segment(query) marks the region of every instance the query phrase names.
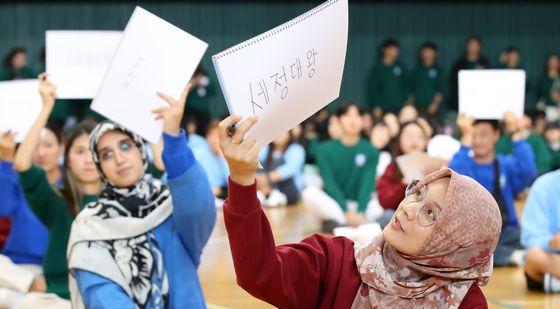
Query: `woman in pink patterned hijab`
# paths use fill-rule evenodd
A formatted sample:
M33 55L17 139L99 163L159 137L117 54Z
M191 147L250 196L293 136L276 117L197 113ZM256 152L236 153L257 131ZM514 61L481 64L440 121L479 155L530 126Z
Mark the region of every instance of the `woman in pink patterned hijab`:
M491 194L473 179L458 174L449 169L442 169L409 186L406 197L400 204L390 223L385 228L382 234L366 244L355 244L355 259L362 281L352 306L354 308L458 308L472 284L485 285L488 281L492 271L492 257L498 241L501 230L501 219L499 209Z

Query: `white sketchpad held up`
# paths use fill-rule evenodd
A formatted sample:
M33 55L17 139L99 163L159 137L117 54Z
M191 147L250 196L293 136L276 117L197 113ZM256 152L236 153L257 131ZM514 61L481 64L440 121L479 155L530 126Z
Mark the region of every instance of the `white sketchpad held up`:
M190 80L208 45L204 42L140 7L136 7L124 31L123 36L99 90L92 104L92 109L104 116L123 125L152 143L157 143L161 137L163 124L161 120L155 121L151 109L169 105L155 94L158 90L176 99L180 97L183 90Z
M431 173L439 170L448 166L449 161L439 158L433 157L423 152L414 152L399 156L396 160L399 168L406 179L410 180L420 180Z
M524 70L495 69L497 70L459 70L459 113L474 117L477 119L502 119L505 112L511 112L519 117L523 116L525 101L526 75Z
M0 82L0 133L11 131L16 133L15 138L17 142L22 142L26 135L38 116L42 108L42 101L39 92L39 83L37 79L31 79L29 80L22 80L6 81Z
M247 137L255 137L261 146L266 145L282 133L289 130L334 100L339 96L346 54L348 31L348 0L331 0L290 21L251 39L234 46L212 57L215 69L230 113L246 116L256 115L259 119L258 123L248 132Z
M97 93L119 43L122 37L122 31L61 31L51 30L46 32L46 70L49 74L49 79L57 88L57 98L66 99L92 99Z

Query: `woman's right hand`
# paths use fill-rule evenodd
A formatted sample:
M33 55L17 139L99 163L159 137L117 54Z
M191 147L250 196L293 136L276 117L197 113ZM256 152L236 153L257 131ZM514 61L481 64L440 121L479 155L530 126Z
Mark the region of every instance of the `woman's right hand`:
M247 132L257 121L256 117L252 116L240 123L238 123L243 117L238 115L232 115L220 122L219 127L219 142L220 148L229 167L231 180L241 185L245 186L252 185L255 181L256 173L259 163L258 159L260 148L254 137L244 139ZM228 136L228 128L236 123L235 134Z
M56 90L57 88L47 79L48 75L45 71L38 76L39 86L39 92L41 96L43 104L43 107L47 107L50 108L54 107L56 96Z

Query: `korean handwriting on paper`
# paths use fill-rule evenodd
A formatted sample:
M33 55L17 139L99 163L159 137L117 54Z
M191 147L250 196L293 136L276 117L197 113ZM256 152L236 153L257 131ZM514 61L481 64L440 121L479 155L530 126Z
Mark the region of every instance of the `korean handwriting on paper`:
M123 87L126 88L130 86L130 85L134 80L143 63L146 60L140 56L133 64L131 68L125 78L125 80L123 83Z
M288 94L288 82L295 80L300 80L306 77L310 79L315 75L316 69L316 62L318 53L314 48L307 51L306 55L303 61L303 71L302 68L302 62L300 58L297 58L287 66L283 65L278 71L273 73L267 78L263 78L255 82L250 82L249 86L250 102L252 106L253 115L255 115L259 109L261 110L274 99L286 100Z

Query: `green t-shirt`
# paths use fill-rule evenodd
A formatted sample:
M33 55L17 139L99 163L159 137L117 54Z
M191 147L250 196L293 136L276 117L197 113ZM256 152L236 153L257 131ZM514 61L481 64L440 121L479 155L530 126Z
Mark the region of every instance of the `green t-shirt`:
M530 146L533 151L535 161L539 174L543 174L548 172L552 170L552 156L545 140L542 136L532 133L530 133L526 140ZM513 144L511 136L503 135L498 141L495 148L496 153L506 155L511 154L513 150Z
M443 70L437 65L429 67L420 66L414 71L411 77L411 92L415 97L415 106L421 111L425 111L432 102L436 94L439 93L443 95L445 82L443 72Z
M406 76L404 67L400 64L398 62L392 65L387 65L380 62L371 71L367 86L368 94L368 105L370 109L379 106L385 111L394 112L399 112L406 100L408 91L407 89Z
M316 154L317 164L320 170L320 174L323 180L325 192L339 204L343 211L347 211L346 200L358 201L358 212L365 212L372 193L375 188L376 167L378 162L379 151L366 141L361 139L355 146L345 146L338 140L331 140L323 142L319 147Z
M62 195L53 189L49 183L44 171L36 166L32 166L29 170L20 173L20 180L23 191L30 207L39 220L47 227L49 234L47 251L44 258L43 265L43 271L47 284L47 293L54 293L63 298L69 299L68 278L68 270L66 253L73 217L70 212ZM96 200L96 196L87 195L81 201L80 210L86 204Z

